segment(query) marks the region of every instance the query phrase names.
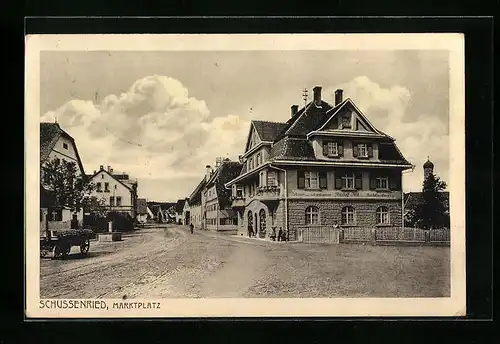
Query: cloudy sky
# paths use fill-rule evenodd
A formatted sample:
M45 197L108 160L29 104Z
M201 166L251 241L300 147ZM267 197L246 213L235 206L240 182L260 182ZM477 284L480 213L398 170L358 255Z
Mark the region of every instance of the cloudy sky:
M41 89L40 120L52 122L56 116L59 125L75 138L86 172L91 173L101 165L111 165L115 171L125 171L139 180L139 196L158 201L171 201L188 196L202 177L205 165L214 163L216 156L235 158L243 152L251 119L285 121L289 118L291 104L303 105L302 90L306 87L311 95L313 86L323 86L323 100L333 102L333 91L338 88L344 89L344 97L350 97L375 126L396 138L397 145L408 160L417 166L414 172L404 175L404 191L420 191L423 177L422 165L428 157L435 163L435 172L444 180L448 180L449 158L448 53L444 51L302 51L135 52L41 52Z

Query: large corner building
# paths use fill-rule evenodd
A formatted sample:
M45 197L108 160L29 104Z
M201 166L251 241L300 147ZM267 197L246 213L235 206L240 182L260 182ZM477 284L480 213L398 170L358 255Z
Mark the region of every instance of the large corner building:
M231 205L237 216L237 229L239 234L246 235L250 230L262 237L269 237L272 227L289 231L290 240L296 240L301 227L337 224L345 228L351 227L402 226L403 217L402 208L402 171L413 167L397 148L394 138L374 127L367 117L358 108L351 99L343 99L342 90L335 91L335 105L322 101L321 86L314 87L314 99L299 110L297 105L292 105L290 119L285 123L252 120L244 153L239 160L243 165L240 174L225 184L227 188L231 188Z

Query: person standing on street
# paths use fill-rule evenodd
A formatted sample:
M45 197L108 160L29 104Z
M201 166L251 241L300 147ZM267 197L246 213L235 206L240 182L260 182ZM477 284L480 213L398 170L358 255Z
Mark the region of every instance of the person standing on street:
M194 231L194 226L191 222L190 227L190 231L192 235Z

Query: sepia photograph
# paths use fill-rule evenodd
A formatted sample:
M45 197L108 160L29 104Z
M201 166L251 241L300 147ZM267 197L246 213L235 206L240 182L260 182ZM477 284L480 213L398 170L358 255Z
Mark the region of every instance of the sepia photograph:
M26 274L27 316L44 317L362 316L465 315L465 158L463 37L457 34L399 34L250 35L39 35L26 38Z

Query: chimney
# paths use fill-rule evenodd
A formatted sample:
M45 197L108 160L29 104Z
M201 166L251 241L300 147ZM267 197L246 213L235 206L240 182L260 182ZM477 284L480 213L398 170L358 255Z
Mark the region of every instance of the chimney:
M292 105L291 108L291 117L292 117L297 113L298 109L298 105Z
M104 168L104 166L102 165L100 165L100 170L103 170Z
M97 171L95 170L94 169L93 174L96 174Z
M321 103L321 92L322 88L321 86L315 86L313 90L314 102L317 106L318 105Z
M341 89L337 89L335 92L335 106L339 104L343 101L343 90Z
M112 174L113 173L113 169L111 168L109 168L109 173Z
M206 180L207 182L210 177L211 175L211 167L210 165L206 165Z
M108 164L107 169L107 171L110 172L111 170L111 168Z

